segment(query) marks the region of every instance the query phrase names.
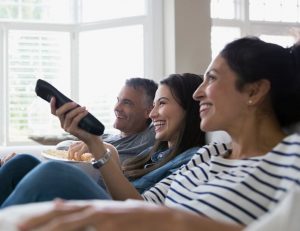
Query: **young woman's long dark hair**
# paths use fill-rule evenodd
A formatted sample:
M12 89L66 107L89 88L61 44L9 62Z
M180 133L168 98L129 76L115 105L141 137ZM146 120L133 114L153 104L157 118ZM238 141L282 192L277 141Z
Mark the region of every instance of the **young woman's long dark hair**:
M162 166L179 154L190 148L205 145L205 134L200 129L199 105L192 97L193 93L202 82L202 76L185 72L184 74L173 74L159 82L161 85L165 85L169 87L172 94L179 105L183 108L186 113L182 128L175 146L163 159L144 169L145 164L147 164L151 158L153 154L159 151L168 149L168 141L157 141L149 152L144 155L139 155L135 157L125 160L122 165L125 176L131 179L138 178Z

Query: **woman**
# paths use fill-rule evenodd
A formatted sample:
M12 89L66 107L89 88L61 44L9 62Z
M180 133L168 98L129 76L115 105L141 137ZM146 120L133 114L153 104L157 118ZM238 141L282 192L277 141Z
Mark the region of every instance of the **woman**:
M296 45L286 49L274 44L264 42L256 38L242 38L228 44L213 61L208 68L203 82L194 93L194 99L198 101L200 106L199 112L201 119L200 127L205 131L225 130L231 137L233 142L226 144L214 144L203 147L193 157L191 161L147 191L142 196L133 188L127 187L124 181L119 180L126 189L121 192L114 192L113 185L107 184L114 198L123 199L128 198L143 199L152 203L166 205L157 207L145 208L141 206L122 208L96 208L74 207L62 204L58 205L52 212L34 218L22 224L23 230L28 230L33 227L47 227L51 230L61 230L66 227L70 230L80 229L91 226L98 230L120 230L153 230L241 230L266 213L271 211L287 196L289 192L300 188L300 134L287 135L282 127L287 126L299 121L300 115L300 75L300 46ZM77 128L77 123L86 113L84 109L79 109L75 114L67 115L63 123L65 128L81 138L87 135ZM101 158L106 148L100 144L96 145L92 136L86 137L85 141L96 158ZM108 161L100 170L104 177L107 177L111 168L115 168L113 161Z
M192 156L199 148L205 144L205 134L193 125L200 123L200 119L197 113L200 107L195 101L191 100L192 94L196 88L202 81L200 76L192 74L181 74L183 75L174 74L162 80L156 94L154 102L154 107L149 116L152 120L155 127L155 135L156 143L152 148L131 159L126 160L122 165L123 172L127 178L129 178L135 187L141 193L149 188L159 181L178 169L182 165L190 160Z
M162 80L155 96L154 107L150 114L152 120L156 131L156 144L151 150L147 150L140 155L135 159L128 161L124 168L124 172L131 180L134 186L141 192L152 186L163 178L175 171L182 165L188 162L199 147L204 145L205 134L199 128L193 125L199 123L200 119L197 113L199 109L199 105L192 98L192 94L202 81L201 76L186 73L182 75L172 75ZM67 165L61 165L55 162L46 164L32 171L20 184L25 186L20 186L14 191L12 186L4 193L0 192L4 198L13 192L9 199L3 203L3 206L10 204L49 200L59 196L66 199L78 199L76 193L73 194L79 183L84 191L84 184L90 181L86 180L87 176L83 176L84 180L74 179L77 183L75 184L71 178L77 174L75 170ZM116 171L114 174L118 177L118 173L124 181L130 184L121 172L118 164L117 151L112 145L105 144L97 137L96 141L110 148L112 155L112 160L115 164L116 170L112 169L111 172ZM109 175L109 182L114 185L120 191L124 190L119 185L118 179L112 179ZM98 193L98 185L86 199L93 197L94 193ZM58 172L64 173L64 176L58 176ZM60 187L58 181L62 181L63 186ZM103 176L104 181L107 185L107 179ZM66 106L73 106L73 102ZM79 181L85 182L82 186ZM18 177L18 181L14 180L17 184L20 179ZM18 192L20 187L23 192ZM64 168L62 171L56 169ZM63 107L58 110L65 110ZM12 173L10 178L14 178ZM64 119L62 114L61 121ZM52 188L55 184L55 190ZM52 109L54 104L52 103ZM80 156L75 157L80 158Z
M180 75L174 74L160 81L160 87L156 93L156 102L154 102L154 107L149 116L152 120L155 127L161 129L156 129L156 142L152 148L148 148L137 156L124 161L121 166L124 174L131 182L140 193L148 189L156 183L178 169L182 165L190 160L192 155L202 146L205 144L205 134L193 125L200 123L200 119L197 113L200 107L195 101L191 100L192 94L201 82L200 76L194 74L187 73ZM82 142L76 142L70 146L68 154L71 159L80 159L80 155L89 151L86 145ZM167 125L160 126L161 122Z

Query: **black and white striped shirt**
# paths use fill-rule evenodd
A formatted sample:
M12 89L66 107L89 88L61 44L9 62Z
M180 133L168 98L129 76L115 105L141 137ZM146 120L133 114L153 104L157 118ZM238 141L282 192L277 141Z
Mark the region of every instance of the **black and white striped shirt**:
M190 162L183 166L175 173L164 179L143 194L145 200L158 204L164 204L169 207L191 211L208 217L214 219L246 225L247 225L272 209L285 197L290 189L296 187L300 188L300 134L294 134L287 137L281 142L270 152L263 156L237 160L232 160L223 158L227 150L231 148L230 144L213 144L202 147L198 151L193 157Z

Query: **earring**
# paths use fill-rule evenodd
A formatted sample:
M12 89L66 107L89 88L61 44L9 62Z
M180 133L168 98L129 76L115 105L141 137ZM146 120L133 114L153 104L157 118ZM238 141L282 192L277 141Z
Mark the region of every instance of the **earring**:
M252 104L252 100L249 100L248 103L250 106Z

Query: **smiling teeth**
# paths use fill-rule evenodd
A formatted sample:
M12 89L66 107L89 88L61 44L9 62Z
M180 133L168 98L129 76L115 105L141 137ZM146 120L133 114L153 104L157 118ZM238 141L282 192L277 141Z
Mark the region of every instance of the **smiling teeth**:
M163 126L165 123L161 121L157 122L154 122L154 126L157 127Z
M208 104L202 104L200 107L200 111L204 110L210 107L210 105Z

